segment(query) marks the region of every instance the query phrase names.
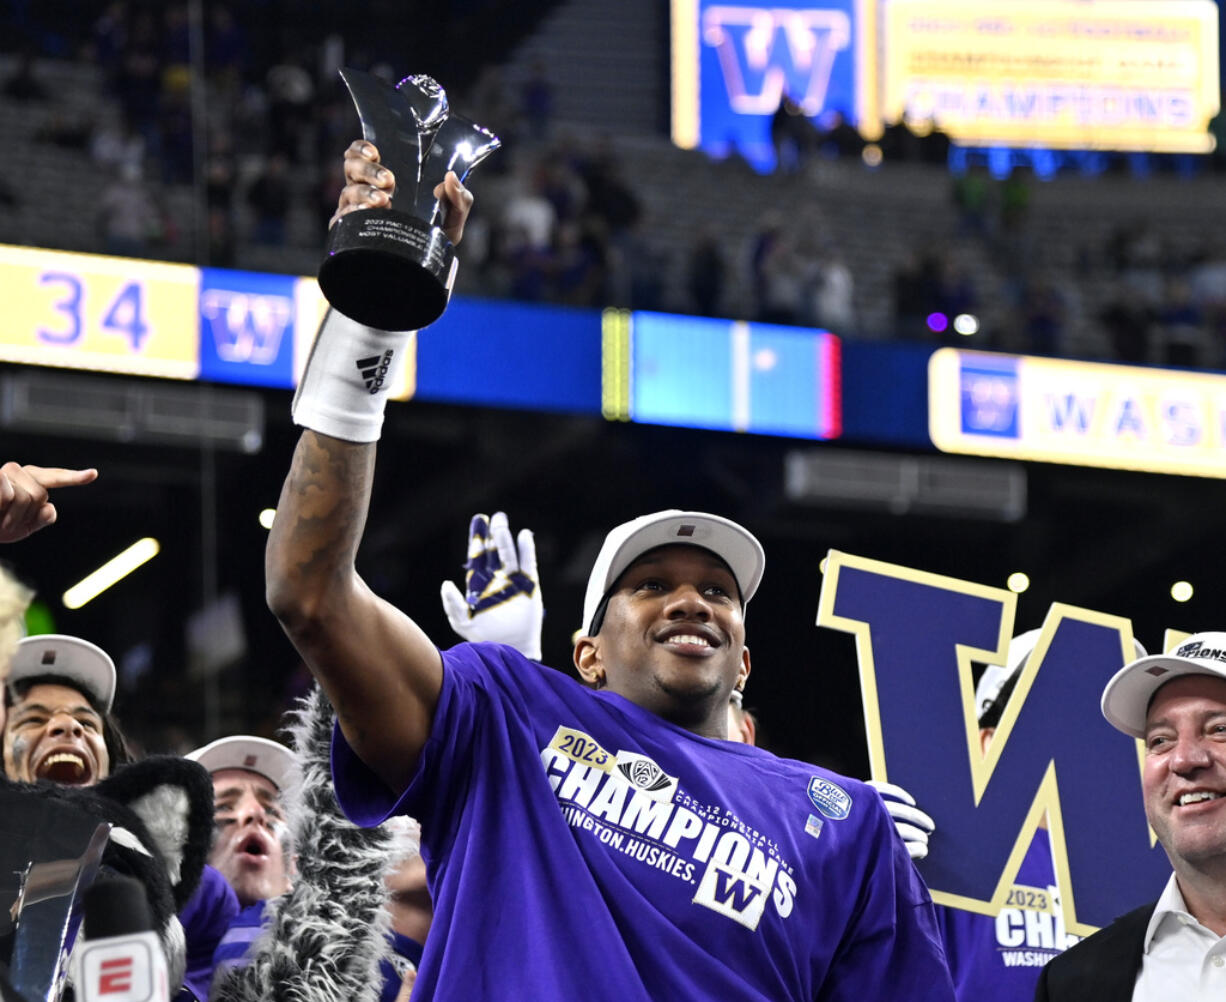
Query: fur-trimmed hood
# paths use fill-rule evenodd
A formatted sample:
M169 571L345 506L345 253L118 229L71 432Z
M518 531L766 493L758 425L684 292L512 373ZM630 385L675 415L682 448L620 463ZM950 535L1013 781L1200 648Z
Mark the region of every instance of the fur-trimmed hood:
M413 849L403 831L385 827L363 829L346 820L337 803L330 775L330 750L334 715L326 698L317 686L292 713L287 731L298 754L300 774L285 792L285 804L297 869L289 892L267 903L263 931L253 946L248 964L218 975L210 998L218 1002L376 1002L380 992L379 962L388 952L385 876Z

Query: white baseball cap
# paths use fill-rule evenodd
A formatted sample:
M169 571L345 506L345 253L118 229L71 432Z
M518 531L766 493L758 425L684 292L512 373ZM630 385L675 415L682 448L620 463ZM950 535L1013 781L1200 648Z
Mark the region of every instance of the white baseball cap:
M1022 633L1012 638L1007 649L1006 662L1004 666L989 665L982 674L976 687L975 699L977 719L981 719L998 698L1005 684L1024 667L1037 643L1042 628L1037 628ZM1146 649L1135 639L1133 640L1136 657L1141 658L1146 656Z
M976 717L981 719L998 697L1005 684L1025 663L1037 642L1040 629L1035 629L1023 633L1011 639L1007 651L1005 666L988 665L977 683L975 695Z
M96 645L77 637L55 634L43 634L23 638L18 644L12 660L7 684L11 687L16 683L48 676L59 676L68 679L107 713L111 710L116 687L116 667L110 656Z
M272 740L250 735L237 735L218 739L189 753L185 757L202 765L210 774L227 769L240 769L254 772L267 778L280 790L284 790L291 778L297 765L294 753L284 745Z
M595 617L607 592L633 562L648 551L661 546L675 544L692 545L708 550L723 560L731 570L740 591L742 606L747 605L759 586L764 572L765 556L761 544L747 529L728 519L711 514L670 509L639 517L616 527L608 533L590 574L585 595L583 614L583 629L591 632Z
M1142 657L1127 664L1110 679L1103 692L1101 706L1104 717L1117 729L1136 738L1144 738L1146 717L1151 699L1161 686L1178 677L1186 675L1208 675L1226 679L1226 632L1202 632L1188 637L1171 653Z

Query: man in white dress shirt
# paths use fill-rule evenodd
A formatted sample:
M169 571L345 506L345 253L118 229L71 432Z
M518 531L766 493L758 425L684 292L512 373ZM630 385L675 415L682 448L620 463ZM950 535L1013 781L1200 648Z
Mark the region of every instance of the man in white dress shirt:
M1131 912L1053 960L1043 970L1035 1002L1170 1002L1203 1002L1226 999L1226 632L1207 632L1189 636L1173 653L1144 657L1125 665L1108 683L1102 697L1102 713L1114 727L1146 744L1142 780L1146 816L1175 869L1158 901Z

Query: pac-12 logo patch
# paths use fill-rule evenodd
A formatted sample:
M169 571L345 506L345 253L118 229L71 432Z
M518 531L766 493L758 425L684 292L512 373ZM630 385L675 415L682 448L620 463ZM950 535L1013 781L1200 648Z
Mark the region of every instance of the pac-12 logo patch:
M818 776L810 778L807 791L810 800L821 813L831 820L842 820L848 818L852 804L852 798L837 785Z
M669 776L650 758L630 751L619 750L616 760L616 769L633 787L653 796L654 799L670 800L677 783L676 777Z

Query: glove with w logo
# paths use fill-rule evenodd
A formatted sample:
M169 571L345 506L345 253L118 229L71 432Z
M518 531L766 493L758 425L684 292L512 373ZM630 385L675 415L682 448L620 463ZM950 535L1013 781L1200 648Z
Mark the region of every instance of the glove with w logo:
M482 514L475 515L470 523L464 594L450 579L442 583L441 594L444 611L453 630L467 641L503 643L515 648L527 657L537 660L541 658L541 636L544 611L537 571L534 537L530 529L522 529L514 540L505 513L497 512L490 518Z

